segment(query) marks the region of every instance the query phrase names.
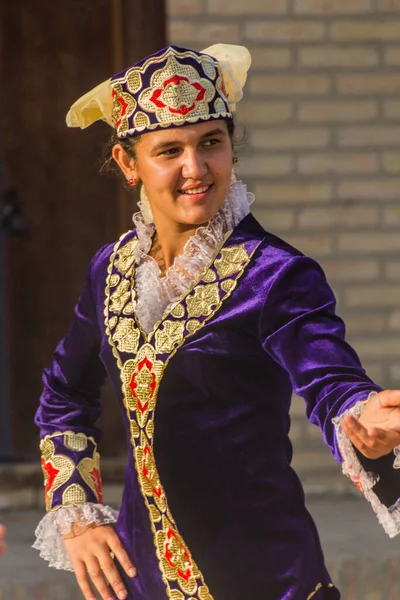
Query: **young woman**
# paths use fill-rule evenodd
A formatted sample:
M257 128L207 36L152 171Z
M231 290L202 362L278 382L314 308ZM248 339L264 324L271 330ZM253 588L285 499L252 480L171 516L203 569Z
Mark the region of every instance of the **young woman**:
M293 389L305 399L309 421L319 426L336 460L363 491L388 534L394 537L400 529L398 459L400 440L400 391L383 391L367 377L354 350L345 342L343 322L335 315L335 299L318 264L265 230L248 211L253 197L232 173L235 103L240 99L250 61L246 48L218 45L201 53L171 46L126 69L79 100L68 113L68 125L85 127L100 118L113 125L117 139L111 154L130 185L141 186L140 212L134 215L134 229L123 235L117 243L102 247L92 260L70 330L55 352L52 365L44 374L44 388L36 421L40 428L48 513L39 526L36 546L52 566L73 569L85 598L94 600L94 586L105 600L116 597L138 600L324 600L341 598L327 574L316 528L305 506L301 483L291 467L289 406ZM129 449L123 499L119 514L102 504L96 422L99 413L98 392L106 375L113 383L126 429Z

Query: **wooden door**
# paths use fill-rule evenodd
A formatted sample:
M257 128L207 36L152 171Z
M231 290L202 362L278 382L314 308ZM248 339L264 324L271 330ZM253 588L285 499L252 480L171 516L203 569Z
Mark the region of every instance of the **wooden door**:
M41 390L41 373L50 360L53 349L67 329L90 258L101 245L116 239L122 231L130 227L134 201L116 178L99 174L102 158L102 148L111 131L105 123L98 123L83 131L65 128L65 114L75 99L116 72L165 45L165 16L163 0L70 0L64 3L55 3L48 0L0 2L0 147L5 187L16 189L27 230L24 234L8 235L6 245L7 266L6 289L8 354L15 454L30 457L37 453L38 433L32 422ZM120 449L119 416L107 390L104 395L106 440L103 451L113 453Z

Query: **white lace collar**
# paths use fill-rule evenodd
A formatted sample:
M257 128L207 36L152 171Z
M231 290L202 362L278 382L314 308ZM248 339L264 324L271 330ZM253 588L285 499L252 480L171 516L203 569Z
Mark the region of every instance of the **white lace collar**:
M144 331L148 334L167 309L183 294L188 291L208 263L227 232L231 230L250 212L249 208L254 200L254 195L248 192L246 187L242 182L238 181L231 184L228 194L220 211L204 226L199 227L186 243L182 253L176 257L174 262L163 277L155 259L148 255L150 250L155 229L148 200L143 195L139 205L140 211L133 215L133 220L139 242L135 255L136 266L135 277L136 315Z

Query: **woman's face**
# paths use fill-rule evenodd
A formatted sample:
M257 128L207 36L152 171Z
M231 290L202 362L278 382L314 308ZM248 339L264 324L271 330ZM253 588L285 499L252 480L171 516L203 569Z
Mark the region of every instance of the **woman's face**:
M212 121L152 132L144 134L135 146L136 160L132 162L132 176L141 180L146 190L156 223L165 222L173 222L183 227L203 224L211 219L221 207L227 195L231 180L232 160L232 145L225 119Z

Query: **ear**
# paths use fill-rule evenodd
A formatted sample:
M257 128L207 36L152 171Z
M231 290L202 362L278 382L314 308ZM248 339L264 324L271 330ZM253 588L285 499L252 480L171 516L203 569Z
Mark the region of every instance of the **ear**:
M130 156L127 153L120 144L116 144L112 150L112 156L113 158L120 168L126 179L128 180L132 178L134 179L138 179L138 177L134 159Z

